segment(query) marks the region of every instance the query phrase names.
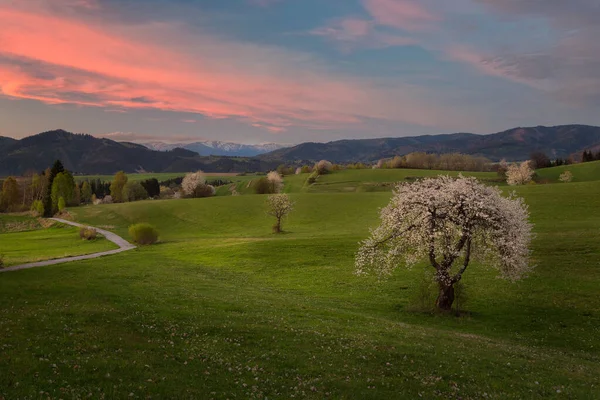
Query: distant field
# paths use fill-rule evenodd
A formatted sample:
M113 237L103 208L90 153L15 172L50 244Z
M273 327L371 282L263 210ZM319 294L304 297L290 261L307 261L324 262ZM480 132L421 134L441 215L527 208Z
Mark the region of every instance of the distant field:
M566 171L570 171L573 175L573 182L579 182L596 181L600 180L600 161L593 162L590 162L543 169L540 169L536 171L539 177L549 180L553 182L558 182L560 175Z
M153 178L155 178L160 181L163 181L185 176L186 173L132 173L127 175L129 180L136 181L141 181ZM209 177L212 179L218 179L220 178L234 181L238 181L252 179L254 175L240 175L236 173L205 173L205 176ZM74 178L78 181L93 180L99 179L105 181L112 181L114 175L81 175Z
M43 228L34 218L4 216L0 213L0 254L4 259L5 267L32 262L94 253L118 248L114 244L100 236L95 241L85 241L79 238L78 229L57 223L48 228Z

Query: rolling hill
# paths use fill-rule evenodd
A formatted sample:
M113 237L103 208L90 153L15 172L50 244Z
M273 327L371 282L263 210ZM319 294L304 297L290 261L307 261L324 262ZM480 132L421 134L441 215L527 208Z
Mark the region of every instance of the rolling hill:
M517 128L489 135L480 135L468 133L461 133L412 137L350 140L343 140L326 143L304 143L293 147L277 150L258 157L265 160L282 160L286 162L328 160L341 163L352 162L371 162L376 160L415 152L448 153L455 152L485 157L496 162L505 157L508 161L516 161L528 159L533 151L541 151L552 157L565 158L589 148L594 148L600 145L600 127L581 125L563 125L565 126Z
M29 170L39 171L48 167L57 159L61 159L66 168L76 173L91 174L111 174L121 170L128 172L144 171L155 172L185 172L201 169L207 172L231 172L266 171L275 168L278 163L247 158L218 157L220 156L203 157L192 151L183 149L176 149L166 152L152 151L141 145L133 143L121 143L106 139L83 134L75 134L61 130L54 130L17 140L6 138L0 139L0 176L21 174Z

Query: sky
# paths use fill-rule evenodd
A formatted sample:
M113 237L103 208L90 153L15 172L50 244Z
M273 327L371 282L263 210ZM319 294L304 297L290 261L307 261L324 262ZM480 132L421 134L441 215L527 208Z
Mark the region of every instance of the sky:
M219 140L246 143L284 143L461 132L491 133L519 126L579 124L600 125L600 2L596 0L63 0L0 0L0 135L18 138L57 128L121 140L183 142L198 140Z

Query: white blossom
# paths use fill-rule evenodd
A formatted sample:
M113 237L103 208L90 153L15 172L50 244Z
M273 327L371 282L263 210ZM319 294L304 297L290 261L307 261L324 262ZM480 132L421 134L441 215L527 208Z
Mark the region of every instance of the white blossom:
M532 181L532 179L535 173L531 165L531 161L526 161L519 164L513 164L509 165L506 174L507 179L507 183L512 186L519 185L523 185L527 184Z
M321 160L315 165L314 169L316 169L319 174L325 174L331 172L333 169L333 164L330 162L326 160Z
M424 261L428 262L436 271L436 279L441 287L451 287L461 279L470 262L476 258L487 266L496 268L502 277L514 281L526 275L530 271L529 258L532 235L527 204L513 194L504 198L499 189L481 184L474 177L460 177L456 179L446 176L398 184L389 204L381 210L381 223L362 244L356 256L356 273L361 274L373 271L381 275L388 275L402 263L408 267Z
M205 177L203 171L198 171L194 173L187 173L182 182L182 190L185 195L189 196L193 195L195 191L198 186L205 183Z
M565 171L559 176L559 180L564 183L568 183L572 181L573 179L573 174L569 171Z
M290 213L294 209L294 204L291 200L287 194L273 194L268 197L267 202L268 210L268 214L276 218L276 223L273 227L274 232L277 233L281 232L281 223L282 219Z
M282 190L283 186L283 179L281 175L277 172L276 171L272 171L267 174L267 179L272 186L273 187L273 191L274 193L278 193Z

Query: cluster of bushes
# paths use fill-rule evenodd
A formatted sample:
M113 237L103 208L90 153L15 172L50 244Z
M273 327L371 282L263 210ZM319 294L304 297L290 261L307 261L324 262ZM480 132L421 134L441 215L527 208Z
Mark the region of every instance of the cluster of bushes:
M254 184L254 189L256 194L273 194L281 192L283 188L283 178L278 171L270 171L266 177L259 178Z
M415 152L402 156L396 156L390 159L381 160L372 168L391 169L399 168L412 169L446 170L450 171L489 171L493 168L491 161L483 157L479 157L458 153L442 154L438 154L419 152Z

